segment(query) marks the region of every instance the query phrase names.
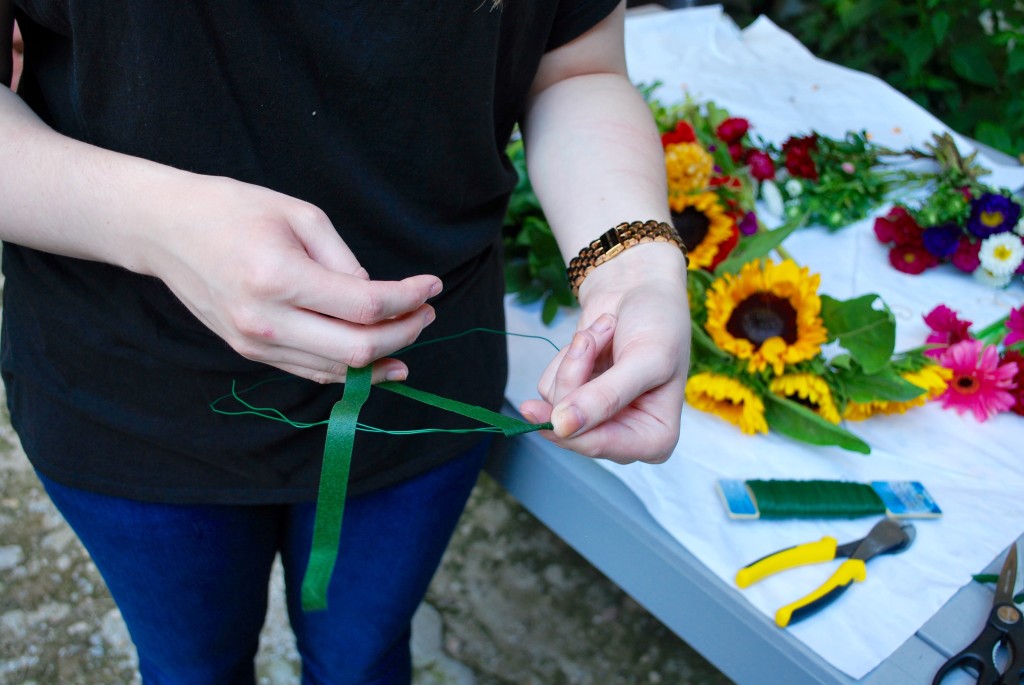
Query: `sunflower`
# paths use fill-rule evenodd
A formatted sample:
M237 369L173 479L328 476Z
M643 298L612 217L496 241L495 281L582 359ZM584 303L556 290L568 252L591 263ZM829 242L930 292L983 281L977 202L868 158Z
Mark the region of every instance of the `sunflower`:
M708 268L714 261L722 245L731 240L734 234L734 221L724 210L717 195L711 191L697 194L680 194L670 198L673 225L679 233L687 249L690 269Z
M671 143L665 147L665 160L670 198L704 190L708 187L714 168L714 162L712 156L699 144L695 142Z
M939 365L927 364L919 369L911 371L906 371L900 374L901 378L920 388L925 392L910 400L904 401L890 401L880 400L865 402L852 402L848 403L843 413L843 418L848 420L857 421L863 420L877 414L903 414L913 408L922 406L929 401L938 397L944 393L952 376L952 371Z
M833 398L831 389L823 377L811 373L802 372L786 374L773 379L769 386L770 391L780 396L794 401L809 408L828 422L838 424L841 419Z
M767 433L768 428L764 415L765 408L762 400L755 391L737 379L724 375L711 372L702 372L691 376L688 380L685 389L686 402L697 409L714 414L739 427L744 434Z
M820 353L820 347L827 339L827 332L820 317L821 301L817 293L820 277L788 260L776 265L770 260L746 263L738 275L728 274L712 283L706 295L707 322L705 328L719 348L747 362L749 372L760 372L771 366L776 375L782 375L785 366L814 358Z

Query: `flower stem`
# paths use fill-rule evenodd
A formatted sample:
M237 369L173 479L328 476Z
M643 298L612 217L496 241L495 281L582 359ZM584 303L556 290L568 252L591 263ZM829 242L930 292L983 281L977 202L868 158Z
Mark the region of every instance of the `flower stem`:
M982 341L986 345L997 344L1005 337L1006 331L1005 325L1009 318L1009 314L990 324L975 334L975 338Z

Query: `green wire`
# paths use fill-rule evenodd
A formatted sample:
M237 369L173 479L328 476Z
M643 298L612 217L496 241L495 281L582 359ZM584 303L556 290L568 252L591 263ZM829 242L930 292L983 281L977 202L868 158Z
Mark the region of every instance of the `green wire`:
M329 420L306 422L293 420L274 407L258 407L245 400L242 396L264 385L289 379L289 376L279 376L258 382L241 391L237 390L237 383L233 379L231 392L213 400L209 406L214 413L227 416L237 416L252 415L261 418L281 422L297 429L303 429L329 425ZM356 429L364 432L395 435L412 435L437 433L460 434L483 432L492 433L501 433L502 429L492 426L448 429L432 428L401 430L388 430L357 422ZM556 350L560 350L556 344L544 336L515 333L480 327L477 327L455 334L412 344L394 353L397 355L418 347L452 340L472 333L479 332L541 340L551 345ZM222 409L219 404L230 399L234 400L245 409L239 410Z
M885 513L886 509L882 500L870 485L861 483L820 480L748 480L746 484L754 496L761 519L789 519L854 518Z

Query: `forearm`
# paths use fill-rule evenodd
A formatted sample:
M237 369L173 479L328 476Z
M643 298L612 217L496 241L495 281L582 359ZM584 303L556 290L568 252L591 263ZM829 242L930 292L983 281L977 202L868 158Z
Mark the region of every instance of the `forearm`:
M583 247L604 231L621 222L653 219L667 222L670 218L667 200L664 160L658 133L646 104L624 74L595 73L576 76L551 85L534 98L524 129L530 177L567 262Z
M670 221L663 154L658 133L646 103L623 73L595 73L572 77L551 85L534 98L524 129L530 178L561 249L566 263L601 233L622 222L654 220ZM580 296L584 299L596 281L613 279L623 285L661 273L677 282L683 272L681 252L669 243L639 246L604 264L585 280Z
M3 240L63 255L112 263L138 272L149 273L149 266L143 256L142 244L155 209L192 175L162 165L95 147L59 134L48 127L15 95L6 89L0 89L0 168L15 170L6 183L0 185L0 236Z

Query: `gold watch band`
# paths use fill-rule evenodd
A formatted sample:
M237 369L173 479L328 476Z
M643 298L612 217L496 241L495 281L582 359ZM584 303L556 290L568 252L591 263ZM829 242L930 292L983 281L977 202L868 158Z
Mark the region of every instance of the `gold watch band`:
M581 250L578 256L571 260L567 269L568 278L574 295L578 298L580 286L588 275L598 266L611 259L626 249L641 244L655 242L667 242L676 245L686 256L686 249L681 238L675 228L668 223L649 220L645 222L638 221L620 224L610 229Z

